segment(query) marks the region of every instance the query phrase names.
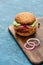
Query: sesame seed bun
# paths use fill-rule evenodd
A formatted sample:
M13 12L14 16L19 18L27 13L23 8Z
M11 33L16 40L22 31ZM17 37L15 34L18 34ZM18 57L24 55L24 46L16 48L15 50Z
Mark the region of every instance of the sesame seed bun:
M15 21L21 24L32 24L35 20L36 22L36 20L35 16L31 13L27 12L24 12L17 14L15 18Z

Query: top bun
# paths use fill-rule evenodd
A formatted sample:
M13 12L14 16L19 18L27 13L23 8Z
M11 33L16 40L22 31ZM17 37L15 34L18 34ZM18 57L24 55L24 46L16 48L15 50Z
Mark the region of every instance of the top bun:
M15 21L21 24L31 24L36 21L36 20L35 16L31 13L27 12L22 12L18 14L17 14L15 18Z

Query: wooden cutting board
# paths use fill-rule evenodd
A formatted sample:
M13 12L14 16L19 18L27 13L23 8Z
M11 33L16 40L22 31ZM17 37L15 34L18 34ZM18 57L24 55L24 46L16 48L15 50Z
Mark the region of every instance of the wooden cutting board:
M16 40L19 45L27 56L29 60L33 63L37 64L43 62L43 17L41 18L37 18L37 21L40 22L40 26L41 27L37 28L37 32L33 35L28 37L22 37L16 34L15 33L14 26L12 25L10 25L8 29L9 29L9 30ZM30 51L25 49L24 46L24 45L28 38L29 39L30 38L38 38L39 39L41 43L40 42L40 46L36 47L35 49Z

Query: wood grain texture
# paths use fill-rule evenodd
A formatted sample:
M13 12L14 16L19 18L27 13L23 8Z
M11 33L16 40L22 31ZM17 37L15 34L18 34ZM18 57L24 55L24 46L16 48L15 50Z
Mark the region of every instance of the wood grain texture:
M41 27L37 28L37 32L33 35L28 37L22 37L16 34L15 35L14 26L13 25L9 26L9 30L16 40L17 42L25 53L30 60L31 62L37 64L35 63L39 63L43 62L43 16L42 18L38 18L37 21L40 22L40 26ZM29 39L30 38L38 38L40 41L41 42L39 47L36 47L34 50L30 51L26 50L24 47L24 43L25 43L27 39Z

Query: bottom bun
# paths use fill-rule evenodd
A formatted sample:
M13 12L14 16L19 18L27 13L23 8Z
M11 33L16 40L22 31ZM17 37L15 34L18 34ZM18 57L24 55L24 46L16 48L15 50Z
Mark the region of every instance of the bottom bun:
M21 36L29 36L35 33L36 31L36 25L31 31L24 33L25 32L22 33L15 30L15 33Z

